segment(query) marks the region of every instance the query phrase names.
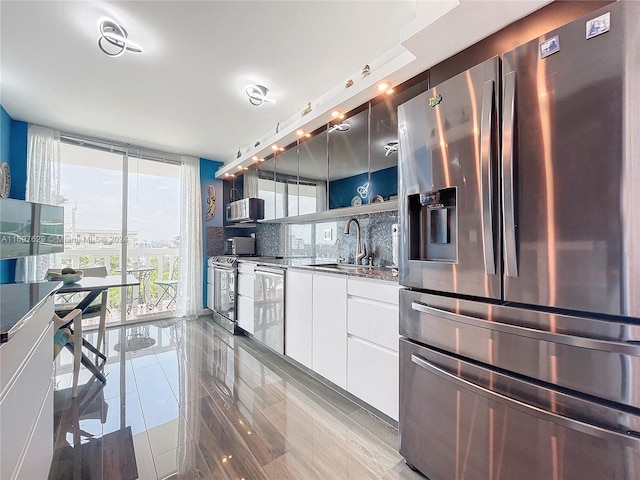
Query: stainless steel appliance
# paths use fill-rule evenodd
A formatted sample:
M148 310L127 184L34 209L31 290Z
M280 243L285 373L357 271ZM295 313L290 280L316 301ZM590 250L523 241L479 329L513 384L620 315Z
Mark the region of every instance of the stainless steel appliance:
M278 353L285 354L284 338L285 318L285 274L283 269L278 268L258 266L255 270L254 317L254 338Z
M445 81L399 107L400 281L405 288L400 293L400 451L407 461L432 480L471 478L512 479L640 478L640 362L640 236L640 216L635 206L640 196L640 55L639 2L617 2Z
M249 237L233 237L225 240L224 249L226 255L255 255L255 238Z
M238 333L235 314L236 292L237 264L237 258L234 256L216 256L209 258L208 265L208 295L207 305L213 312L214 321L232 333Z
M227 205L226 212L226 217L227 221L236 222L254 222L258 220L264 219L264 200L259 198L247 198L231 202Z

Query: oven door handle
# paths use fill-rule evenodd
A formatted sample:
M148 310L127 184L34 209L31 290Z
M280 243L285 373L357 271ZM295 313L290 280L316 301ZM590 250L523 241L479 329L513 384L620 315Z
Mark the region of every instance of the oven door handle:
M552 332L487 320L453 312L430 306L413 300L410 307L416 311L444 319L477 327L548 342L613 353L640 356L640 347L628 342L618 342L577 336Z
M634 437L593 425L568 417L563 416L520 401L507 396L501 393L491 390L453 374L440 367L435 365L424 358L416 354L411 354L411 361L418 366L432 373L448 380L467 389L483 395L502 405L536 417L542 420L556 424L596 437L611 440L621 441L626 443L630 442L638 447L640 444L640 439ZM460 361L462 364L467 362Z

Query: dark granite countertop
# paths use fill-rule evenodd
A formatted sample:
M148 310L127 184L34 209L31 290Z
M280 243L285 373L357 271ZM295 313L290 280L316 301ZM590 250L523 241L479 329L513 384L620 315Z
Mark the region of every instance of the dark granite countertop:
M259 265L280 267L283 268L295 268L314 271L369 278L394 282L398 282L397 272L388 267L374 267L338 264L334 259L326 258L292 257L287 258L269 257L243 257L238 260L244 262L250 262Z
M29 313L39 307L46 299L50 295L56 291L63 285L62 282L37 282L35 283L22 283L0 284L0 344L8 341L24 324Z

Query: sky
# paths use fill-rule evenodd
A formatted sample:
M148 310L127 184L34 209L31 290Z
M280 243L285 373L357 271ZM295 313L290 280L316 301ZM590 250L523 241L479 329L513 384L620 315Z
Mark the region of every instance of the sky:
M123 186L122 155L63 144L61 155L61 194L65 199L65 231L71 232L73 220L71 211L75 208L76 230L108 229L120 232L122 224L122 190ZM128 212L128 227L130 232L138 232L139 241L149 241L172 240L179 235L180 166L163 164L154 161L129 158Z

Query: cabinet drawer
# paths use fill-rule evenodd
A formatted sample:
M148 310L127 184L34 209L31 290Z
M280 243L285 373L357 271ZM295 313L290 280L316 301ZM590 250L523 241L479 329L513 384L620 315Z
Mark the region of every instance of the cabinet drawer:
M398 352L399 327L399 311L397 305L394 305L357 297L349 297L348 302L348 331L349 335L356 336Z
M348 281L348 294L350 295L367 298L393 304L398 305L399 301L399 291L400 287L397 283L377 280L371 280L357 279L350 277Z
M23 360L27 363L16 379L6 392L0 403L0 443L2 447L2 460L0 474L0 478L5 479L11 478L16 465L28 443L32 432L37 426L38 415L47 395L52 387L53 365L52 357L53 341L53 326L51 323L29 358ZM51 430L47 435L53 435ZM48 437L52 442L52 436Z
M399 359L398 354L360 340L356 338L348 338L348 391L395 420L398 419L399 365Z
M253 299L254 297L254 277L253 272L251 275L240 273L238 275L238 294Z
M54 408L54 399L53 382L51 382L47 395L44 402L32 436L24 456L17 480L23 480L44 479L48 476L51 465L51 461L53 454Z
M27 355L52 320L54 311L53 306L53 297L50 295L40 307L31 312L30 318L26 319L22 328L16 332L8 342L0 345L0 393L1 395L21 365L25 360Z
M243 273L251 275L253 275L255 268L256 264L249 262L239 262L238 265L238 271L239 273Z
M238 296L237 311L237 318L238 326L250 333L254 334L254 303L253 299L240 295Z

